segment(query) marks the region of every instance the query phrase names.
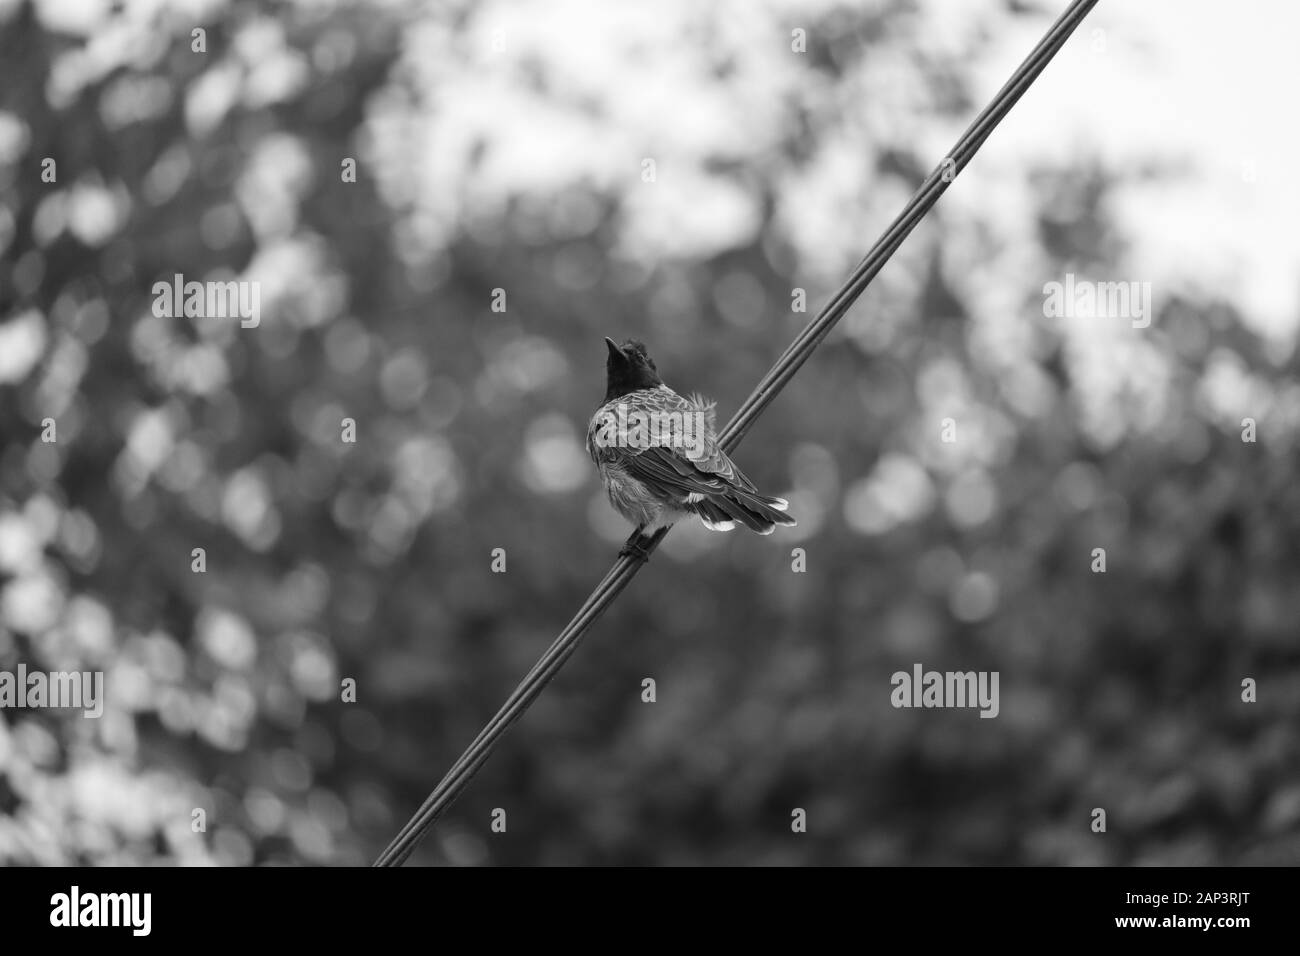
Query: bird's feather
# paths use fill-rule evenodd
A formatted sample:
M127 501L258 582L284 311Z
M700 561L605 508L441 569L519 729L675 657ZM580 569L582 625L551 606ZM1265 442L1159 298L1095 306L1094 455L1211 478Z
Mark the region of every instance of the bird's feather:
M793 525L795 520L783 512L789 506L783 499L764 496L719 446L716 430L716 404L695 393L687 399L663 384L628 392L603 404L592 417L587 436L587 450L601 471L613 506L636 524L650 526L672 522L679 514L696 513L710 530L731 530L739 522L761 534L771 533L776 525ZM684 423L689 415L691 432L679 433L673 440L659 440L640 447L629 439L626 415L632 410L655 417L681 413ZM608 430L611 418L619 424L612 436Z

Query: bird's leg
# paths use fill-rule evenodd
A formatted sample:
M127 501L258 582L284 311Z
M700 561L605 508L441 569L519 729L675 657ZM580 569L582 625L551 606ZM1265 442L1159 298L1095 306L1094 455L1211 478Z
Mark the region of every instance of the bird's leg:
M633 557L643 562L649 562L649 552L643 543L650 540L642 534L643 525L639 525L619 552L620 557L628 556Z

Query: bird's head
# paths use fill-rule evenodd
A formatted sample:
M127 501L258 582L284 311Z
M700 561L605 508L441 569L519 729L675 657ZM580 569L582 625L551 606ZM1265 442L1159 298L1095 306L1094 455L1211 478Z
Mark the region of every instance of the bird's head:
M649 356L643 343L628 338L621 346L608 337L605 341L608 349L607 364L607 385L606 402L638 389L652 388L663 384L653 360Z

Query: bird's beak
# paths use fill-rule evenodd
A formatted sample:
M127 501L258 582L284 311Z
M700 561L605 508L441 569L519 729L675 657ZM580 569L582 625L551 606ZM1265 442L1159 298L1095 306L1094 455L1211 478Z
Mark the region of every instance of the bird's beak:
M609 351L610 357L615 357L620 360L624 359L625 355L616 343L607 336L605 340Z

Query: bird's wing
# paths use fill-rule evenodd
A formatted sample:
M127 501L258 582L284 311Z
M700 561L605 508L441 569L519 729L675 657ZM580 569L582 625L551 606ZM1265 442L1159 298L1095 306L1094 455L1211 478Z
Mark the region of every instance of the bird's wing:
M756 491L755 485L734 463L718 444L716 432L716 403L710 401L697 394L693 394L689 400L681 399L694 410L701 414L705 423L704 433L704 454L696 459L687 459L699 470L707 474L716 475L728 483L748 492Z
M642 449L625 448L620 458L623 465L636 478L668 494L690 494L715 495L737 488L749 492L756 491L755 486L735 465L717 443L714 404L696 396L686 399L665 386L638 394L638 407L646 411L677 412L699 416L696 421L702 424L696 436L698 440L697 457L688 456L687 448L679 444L663 444Z
M626 457L621 461L628 474L642 482L654 492L668 500L686 497L693 494L706 497L724 494L734 488L724 477L702 471L688 458L667 447L652 447Z

